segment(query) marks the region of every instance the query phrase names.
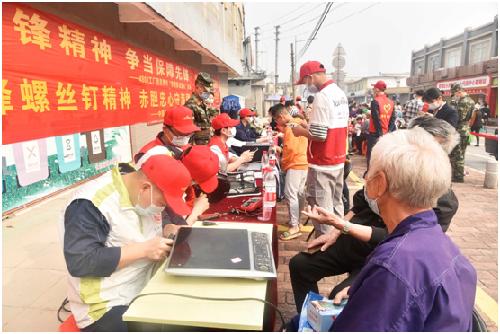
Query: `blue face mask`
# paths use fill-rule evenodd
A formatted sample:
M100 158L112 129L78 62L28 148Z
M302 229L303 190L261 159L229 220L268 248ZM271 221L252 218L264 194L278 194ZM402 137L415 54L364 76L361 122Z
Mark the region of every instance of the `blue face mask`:
M380 216L380 213L377 201L376 199L370 199L367 194L366 187L365 185L364 190L364 197L372 211L376 214Z
M205 101L206 100L210 98L210 92L204 92L200 94L200 98Z
M150 206L144 208L139 205L139 201L140 194L138 194L137 202L138 202L135 206L134 209L138 215L143 216L154 216L162 213L162 211L166 208L164 207L159 207L153 204L153 193L152 195L153 190L152 186L150 183L150 192L151 190L150 197Z

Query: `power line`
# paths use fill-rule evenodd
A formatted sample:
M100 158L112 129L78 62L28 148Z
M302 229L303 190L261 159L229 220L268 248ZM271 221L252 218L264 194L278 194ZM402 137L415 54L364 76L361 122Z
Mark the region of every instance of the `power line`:
M317 19L321 17L324 14L321 14L311 19L304 22L302 22L290 28L283 31L284 32L288 32L293 30L304 25L305 24L312 22ZM337 9L341 7L347 3L341 3L333 8L333 9Z
M307 30L300 33L295 33L288 35L282 37L283 40L293 37L304 35L309 33ZM313 19L310 20L304 23L302 23L291 28L284 30L284 32L288 32L292 31L297 28L302 27L304 26L302 25L309 23L313 21ZM342 3L338 5L332 8L335 10L349 3ZM322 15L315 17L315 19L320 17Z
M299 58L303 56L312 42L312 41L316 36L321 26L325 19L333 4L333 2L329 2L326 6L322 16L319 20L316 26L312 32L306 43L300 51L298 56Z
M333 25L337 23L340 23L351 17L361 13L375 6L380 4L380 2L373 4L358 11L352 13L342 18L338 21L335 21L328 24L323 27L326 28Z
M282 26L289 23L294 21L302 17L319 8L321 7L319 6L315 6L309 10L298 15L282 23L278 23L275 25L279 25ZM273 31L273 29L269 29L271 28L265 30L262 32L269 32ZM312 19L314 20L320 16L316 16L316 17ZM313 5L316 5L314 2Z
M282 19L294 13L298 10L302 8L304 5L305 4L301 4L298 6L293 10L287 14L282 17L281 19ZM273 19L259 26L262 27L276 22L275 21L275 20Z

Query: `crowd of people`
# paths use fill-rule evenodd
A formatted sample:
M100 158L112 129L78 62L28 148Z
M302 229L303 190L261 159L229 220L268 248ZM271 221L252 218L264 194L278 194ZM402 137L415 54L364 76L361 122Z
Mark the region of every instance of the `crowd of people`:
M67 206L62 222L64 237L64 254L70 277L68 299L79 328L84 331L127 331L128 327L121 317L131 301L144 287L160 263L169 255L173 242L172 235L180 225L192 225L210 206L209 198L222 184L220 176L252 161L254 152L249 150L237 154L235 148L250 143L270 143L261 127L272 126L284 180L284 196L289 215L288 229L278 237L285 242L301 236L301 215L309 217L314 226L315 238L308 243L309 252L300 252L290 260L290 275L296 306L299 313L308 291L318 291L317 282L324 277L348 273L348 278L332 289L331 297L337 301L348 298L346 306L333 325L333 331L470 331L476 284L476 271L445 234L459 205L450 182L463 182L463 162L469 125L475 130L484 116L459 85L452 85L453 99L449 104L437 88L414 92L416 97L403 106L386 95L386 85L382 80L373 85L373 99L370 104L350 105L345 93L327 76L325 66L316 60L301 65L298 84L306 85L311 94L305 104L301 96L288 101L284 98L258 121L256 111L248 108L239 109L227 99L218 111L213 105L213 82L208 73L200 73L196 78L194 92L186 104L166 110L162 130L134 155L134 164L123 164L80 187ZM345 167L351 153L366 154L365 186L354 194L353 205L346 204ZM291 331L297 328L296 318L288 326Z

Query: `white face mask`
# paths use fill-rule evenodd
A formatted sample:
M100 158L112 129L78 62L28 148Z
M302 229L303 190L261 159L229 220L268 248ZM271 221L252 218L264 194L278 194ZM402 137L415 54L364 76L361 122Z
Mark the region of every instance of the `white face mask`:
M370 199L367 194L366 187L365 185L364 190L364 197L372 211L376 214L380 216L380 213L377 201L376 199Z
M441 105L437 102L432 102L434 103L429 104L429 110L435 110L439 108L440 106Z
M313 94L317 93L318 92L318 88L313 84L309 85L307 85L307 88L308 92L312 93Z
M150 186L150 206L144 208L139 205L139 200L140 194L138 194L137 199L137 203L134 208L134 209L138 215L143 216L154 216L162 213L162 212L165 208L166 207L161 207L154 205L153 200L153 188L151 184L149 182Z
M236 135L237 130L236 129L235 127L232 127L228 130L230 130L230 137L235 137Z
M184 146L188 144L191 137L192 136L173 136L172 140L172 144L176 146L180 147Z

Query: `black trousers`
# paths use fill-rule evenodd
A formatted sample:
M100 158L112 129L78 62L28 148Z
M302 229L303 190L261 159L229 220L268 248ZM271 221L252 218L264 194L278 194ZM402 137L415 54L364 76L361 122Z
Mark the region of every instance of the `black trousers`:
M333 245L323 252L320 250L313 254L299 253L292 258L289 264L291 284L293 290L296 307L299 314L307 292L312 291L318 293L318 289L317 282L325 277L340 275L346 273L355 273L359 271L364 264L367 257L375 247L376 245L358 240L348 235L341 234ZM336 293L343 289L343 285L331 292Z
M128 310L128 306L114 306L107 312L98 320L90 325L82 329L82 331L89 332L125 332L129 331L127 324L122 318L123 314Z

